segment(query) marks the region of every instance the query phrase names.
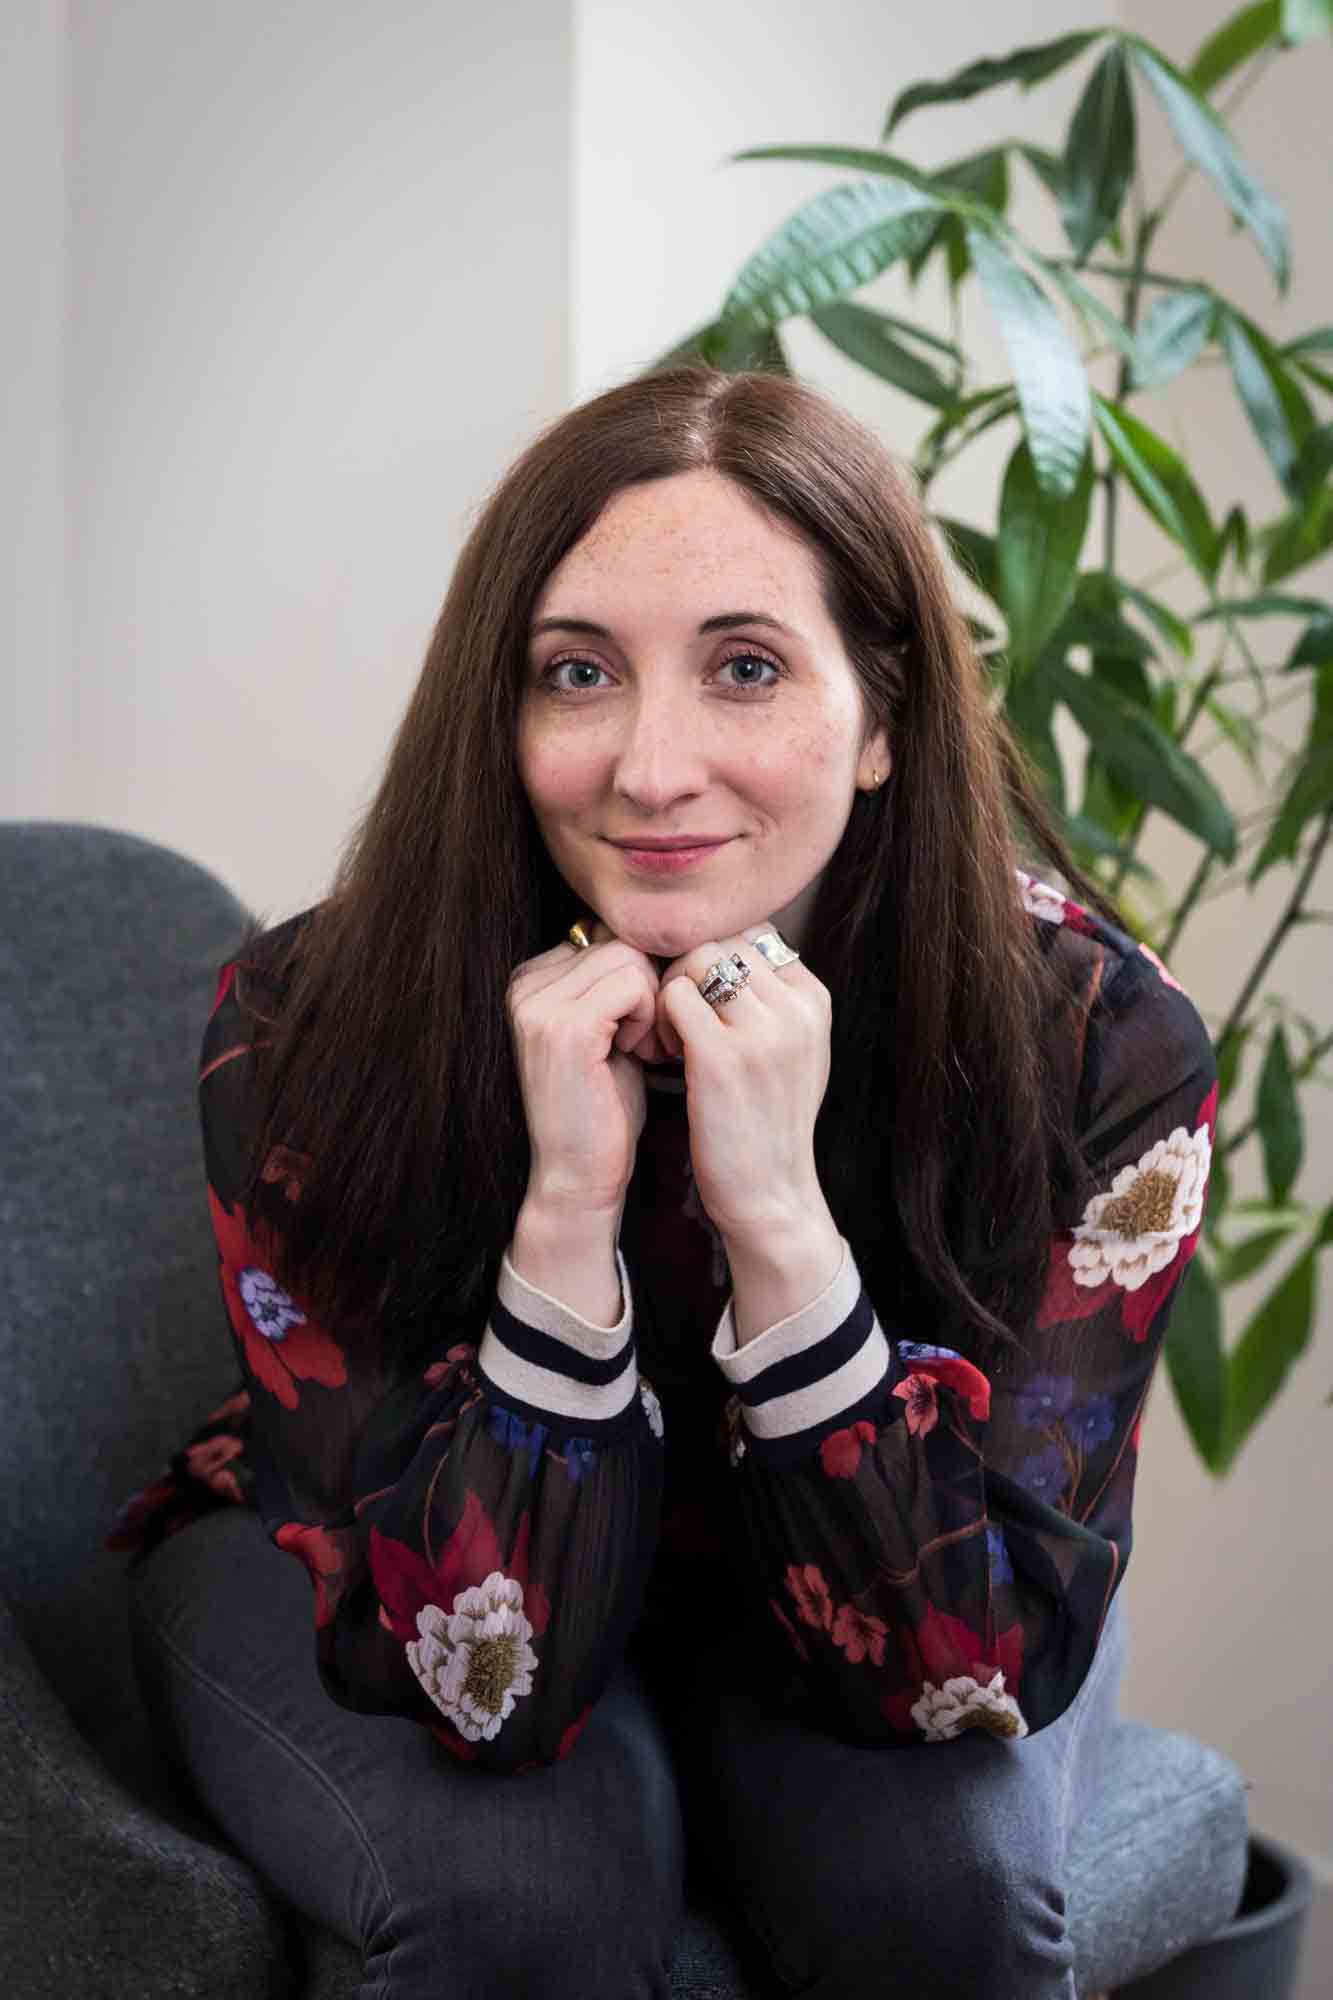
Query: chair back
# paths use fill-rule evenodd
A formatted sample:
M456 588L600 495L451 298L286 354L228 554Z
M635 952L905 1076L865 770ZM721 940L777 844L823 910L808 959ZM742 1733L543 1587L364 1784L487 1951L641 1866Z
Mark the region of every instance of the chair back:
M0 1360L6 1417L0 1447L6 1504L0 1512L0 1582L34 1655L86 1737L96 1744L141 1711L129 1657L123 1557L100 1547L122 1501L164 1469L171 1452L234 1383L209 1221L195 1093L198 1052L219 966L242 940L245 909L205 868L151 841L91 824L11 821L0 825Z

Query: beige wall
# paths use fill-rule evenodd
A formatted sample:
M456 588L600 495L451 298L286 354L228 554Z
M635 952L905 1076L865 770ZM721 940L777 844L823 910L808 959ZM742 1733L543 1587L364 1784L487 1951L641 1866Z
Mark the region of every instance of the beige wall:
M713 310L741 260L799 199L837 176L781 165L724 166L731 150L776 139L876 138L885 103L904 82L1107 17L1091 0L1031 0L1002 9L1003 29L959 0L922 7L686 0L671 8L515 0L487 9L404 0L380 9L310 0L214 7L13 0L0 22L9 240L30 316L7 315L0 361L17 408L0 486L13 572L15 730L0 811L123 825L198 857L274 918L319 894L400 715L470 513L519 444L551 413L636 368ZM1135 1634L1126 1707L1218 1742L1248 1774L1256 1824L1330 1856L1328 1663L1333 1635L1327 1532L1333 1286L1327 1282L1318 1338L1231 1480L1218 1488L1196 1465L1162 1374L1148 1416L1128 1593ZM1293 330L1333 319L1326 248L1328 44L1284 62L1237 119L1255 163L1292 208L1298 281L1280 309L1256 255L1197 183L1161 251L1227 286L1267 323ZM900 137L912 157L940 162L1014 130L1058 145L1078 76L917 116ZM1222 483L1232 474L1261 516L1279 504L1271 475L1225 393L1204 384L1168 391L1149 412ZM1187 935L1176 968L1216 1025L1256 919L1213 905ZM920 430L919 410L796 329L794 359L907 452ZM939 489L940 505L984 521L1009 443L999 432ZM1326 1009L1327 933L1311 932L1281 960L1281 987L1312 1011ZM1180 0L1166 30L1168 51L1185 60L1214 19L1213 7ZM1196 850L1155 836L1149 850L1178 882ZM1171 147L1155 119L1146 127L1150 185L1160 185ZM1162 559L1150 531L1134 530L1145 569ZM1130 25L1164 32L1145 6L1126 0ZM867 296L906 302L896 275ZM922 307L943 325L944 301L927 287ZM1019 215L1046 212L1028 186ZM1329 1189L1327 1140L1315 1170Z

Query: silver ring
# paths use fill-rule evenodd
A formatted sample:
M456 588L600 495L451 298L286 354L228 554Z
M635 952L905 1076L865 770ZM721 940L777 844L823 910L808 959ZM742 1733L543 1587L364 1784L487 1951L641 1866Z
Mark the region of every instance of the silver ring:
M716 1008L728 1003L751 978L751 969L737 953L714 962L696 983L703 998Z
M775 928L769 926L753 934L745 935L771 966L780 967L798 961L801 954L787 945Z

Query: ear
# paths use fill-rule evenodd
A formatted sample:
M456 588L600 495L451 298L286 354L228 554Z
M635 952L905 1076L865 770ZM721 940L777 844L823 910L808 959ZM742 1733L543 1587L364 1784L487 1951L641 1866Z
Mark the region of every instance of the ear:
M888 776L892 761L887 730L882 726L876 729L865 745L858 762L856 782L858 789L871 793L880 788Z

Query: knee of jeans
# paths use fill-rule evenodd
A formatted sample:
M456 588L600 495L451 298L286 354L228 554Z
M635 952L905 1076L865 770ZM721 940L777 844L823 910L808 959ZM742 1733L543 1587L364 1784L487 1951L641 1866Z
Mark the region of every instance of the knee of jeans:
M806 1976L853 2000L853 1996L899 1990L929 1993L936 2000L1005 2000L1060 1992L1072 1961L1063 1886L1034 1854L1020 1855L980 1836L944 1856L923 1850L914 1866L903 1866L901 1854L877 1878L875 1869L857 1870L854 1886L845 1879L810 1932L815 1962L805 1969Z
M386 1968L394 1994L436 1996L445 1967L458 1994L503 1994L517 2000L665 2000L679 1911L671 1899L653 1895L651 1884L641 1883L637 1893L618 1893L604 1871L589 1876L579 1855L570 1853L550 1872L519 1871L503 1879L397 1886L392 1904L364 1942L367 1970Z

